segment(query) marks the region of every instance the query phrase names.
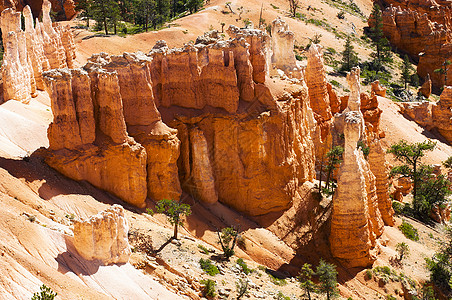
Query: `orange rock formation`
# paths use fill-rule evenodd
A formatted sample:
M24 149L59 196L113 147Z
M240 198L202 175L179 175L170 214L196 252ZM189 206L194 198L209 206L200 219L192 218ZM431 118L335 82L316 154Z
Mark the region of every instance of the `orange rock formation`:
M452 85L452 72L449 67L448 78L448 82L444 83L444 75L440 73L434 72L434 70L441 68L446 59L452 60L452 5L449 3L440 5L433 0L429 1L421 1L382 1L386 5L391 5L385 8L382 13L383 21L383 31L385 35L394 46L410 55L412 59L419 62L417 69L418 75L423 78L430 74L432 82L435 86L440 87L445 84ZM371 18L368 22L372 23Z
M26 6L30 6L32 12L35 20L41 15L42 11L43 0L24 1L14 0L5 0L0 2L0 11L9 8L13 9L17 11L22 11ZM61 6L62 1L54 0L50 0L51 4L52 2L53 11L57 13L56 16L57 20L61 21L68 20L72 19L76 13L75 8L75 4L74 0L65 0L63 6Z
M370 170L369 164L365 159L361 151L357 147L357 142L361 139L364 132L364 119L360 111L359 69L354 69L347 76L351 92L347 107L342 116L345 140L345 149L342 163L339 169L338 178L338 187L333 200L333 205L330 240L331 251L334 256L341 259L349 266L366 266L373 262L371 250L376 244L376 238L380 236L383 230L383 220L381 216L374 175Z

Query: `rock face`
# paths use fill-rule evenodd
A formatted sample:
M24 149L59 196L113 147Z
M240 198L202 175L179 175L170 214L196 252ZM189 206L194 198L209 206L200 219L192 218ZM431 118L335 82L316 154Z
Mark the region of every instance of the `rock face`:
M71 33L68 28L57 25L53 26L49 15L51 7L51 3L46 0L42 3L43 15L43 22L36 21L36 26L34 26L33 16L29 6L23 7L23 14L25 22L25 31L22 30L21 18L21 14L10 8L3 11L0 18L4 48L5 49L3 61L2 72L4 84L3 87L4 99L5 101L13 99L27 103L31 97L35 96L37 89L43 90L45 88L41 73L52 68L59 68L72 67L72 63L75 56L75 44Z
M249 215L260 215L289 208L298 189L303 183L314 179L314 148L311 135L315 122L309 104L306 86L301 85L283 98L274 98L269 88L263 83L267 71L266 60L258 59L265 50L252 49L245 36L256 45L265 45L267 36L259 31L233 29L237 38L226 41L214 38L214 33L200 38L197 45L187 44L181 49L169 49L163 41L158 42L149 54L135 53L118 56L110 56L104 53L93 55L83 69L60 69L43 73L51 95L54 120L48 131L50 145L47 163L69 177L78 180L86 180L132 204L143 207L146 196L154 200L167 198L179 199L182 188L204 203L222 202ZM241 101L254 103L251 109L238 109Z
M432 117L434 126L436 127L443 137L445 137L450 143L452 140L452 120L451 122L452 113L451 109L452 105L452 86L448 86L444 88L444 89L437 104L432 107Z
M452 84L452 72L449 67L448 76L448 82L444 83L444 74L433 72L442 67L445 59L451 60L452 56L452 24L450 16L452 13L452 5L439 5L433 0L431 1L382 1L386 5L391 5L384 9L382 13L383 23L383 32L390 42L394 46L410 55L412 59L419 62L417 69L419 77L425 77L430 74L433 85L439 87Z
M11 8L17 11L22 11L27 5L30 7L33 14L33 19L37 19L41 15L42 11L43 0L29 1L9 0L5 0L0 2L0 11L3 11L4 9ZM50 0L53 8L53 12L56 12L56 19L59 21L69 20L73 18L76 13L75 8L75 4L73 0L65 0L62 8L61 4L62 2L58 0Z
M333 256L339 258L352 267L369 265L373 260L370 249L376 245L376 238L381 235L383 228L383 222L379 208L374 175L370 170L370 166L364 157L361 150L357 148L357 143L361 138L364 131L364 120L360 110L359 69L354 69L347 76L351 92L347 109L343 112L345 144L343 160L338 173L338 187L333 200L333 207L331 223L330 245Z
M283 70L289 77L296 78L301 78L301 74L300 70L296 67L296 59L294 53L294 41L295 37L293 32L289 30L288 26L285 21L279 17L272 22L271 32L272 40L272 55L271 59L273 68Z
M74 245L80 255L85 259L98 261L105 265L112 264L120 264L127 263L131 254L131 249L128 242L128 234L129 226L124 214L124 210L122 206L118 205L113 206L99 213L84 220L75 220L73 224L74 226Z
M425 81L419 89L418 93L422 94L424 97L428 99L430 97L432 88L432 82L428 73Z
M86 180L95 186L106 190L128 202L142 208L147 195L146 182L146 150L127 135L123 114L122 101L119 91L117 74L104 71L89 75L86 71L79 69L72 70L61 69L44 72L44 79L48 87L54 120L48 128L49 147L50 151L46 161L49 165L65 175L76 180Z

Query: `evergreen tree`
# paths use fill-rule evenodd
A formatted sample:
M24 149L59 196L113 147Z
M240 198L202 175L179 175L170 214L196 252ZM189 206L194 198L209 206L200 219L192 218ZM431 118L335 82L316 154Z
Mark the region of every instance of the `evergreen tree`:
M371 15L372 20L373 18L373 23L370 29L370 33L369 35L376 50L376 51L373 55L375 58L377 66L380 66L382 62L390 61L391 55L390 48L388 40L384 37L383 30L382 14L379 6L375 2Z
M134 3L135 15L135 23L143 26L145 31L147 32L148 30L148 25L154 21L156 17L156 4L155 0L136 0L135 5Z
M447 85L447 77L449 69L449 67L448 66L452 64L450 60L445 59L442 67L438 69L435 69L434 72L437 73L444 74L444 85Z
M342 53L342 64L340 69L343 71L349 72L353 67L357 66L358 62L358 58L357 54L354 50L354 47L351 42L351 38L349 34L346 40L344 51Z
M326 187L328 190L330 183L330 181L332 173L342 161L341 158L344 151L344 148L340 146L336 146L332 149L326 154L327 158L327 163L326 167L327 173L326 183Z
M106 35L108 35L108 27L112 24L116 28L117 21L119 20L119 6L117 1L113 0L96 0L91 2L90 8L94 19L100 24L102 24Z
M162 213L166 215L169 222L174 225L174 229L173 238L177 240L178 238L178 226L182 224L181 216L187 216L191 214L191 209L190 205L186 204L179 203L178 201L172 200L164 199L157 202L156 209L158 213Z
M311 293L316 292L317 288L316 284L311 280L314 273L315 272L311 269L311 265L307 263L305 263L302 268L298 277L298 279L300 282L300 287L304 290L305 294L309 300L311 300Z
M404 88L407 89L407 85L411 78L411 70L412 68L409 60L408 55L405 54L403 63L402 68L401 78L404 85Z
M192 15L192 13L194 13L200 9L203 5L204 1L202 0L187 0L186 6Z
M410 177L413 181L413 195L416 200L418 184L421 178L423 173L423 168L419 168L420 161L423 156L425 151L429 151L433 150L436 145L436 143L429 140L420 143L408 144L405 140L400 140L399 142L391 146L391 147L387 152L393 154L398 161L402 162L402 165L394 167L391 171L391 175L399 174L403 177Z
M338 297L337 282L337 274L336 267L332 264L328 263L321 259L318 266L317 265L316 273L319 277L320 284L319 288L320 292L321 292L327 295L327 299L329 300L334 297Z
M76 10L81 12L79 15L80 17L85 18L86 22L86 26L89 27L89 19L93 17L92 12L92 0L78 0L75 7Z

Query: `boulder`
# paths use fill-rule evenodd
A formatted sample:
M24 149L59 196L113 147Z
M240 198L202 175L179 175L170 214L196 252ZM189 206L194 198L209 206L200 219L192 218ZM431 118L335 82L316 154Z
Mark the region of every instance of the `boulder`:
M430 78L430 74L427 74L427 77L421 87L419 88L418 93L422 94L424 97L428 99L430 97L432 88L432 82Z
M131 254L131 249L128 240L128 234L129 226L125 216L123 207L119 205L114 205L109 208L84 220L75 220L73 223L74 241L74 245L77 251L84 259L92 261L98 261L104 265L115 264L122 264L127 263Z

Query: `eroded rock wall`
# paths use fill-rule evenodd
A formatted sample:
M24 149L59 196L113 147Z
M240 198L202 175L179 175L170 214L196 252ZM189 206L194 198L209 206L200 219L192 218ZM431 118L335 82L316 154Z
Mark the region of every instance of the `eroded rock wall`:
M36 21L36 25L34 25L33 16L29 6L23 7L23 12L25 31L22 30L22 26L21 13L10 8L3 11L0 18L4 47L5 51L3 60L2 71L4 85L3 86L4 102L13 99L19 101L28 102L30 98L36 96L36 89L44 90L45 86L42 77L42 72L54 68L59 68L72 67L75 56L75 46L73 38L69 28L58 24L54 26L51 21L49 13L50 13L51 5L49 1L45 0L42 5L43 11L43 22Z
M452 84L452 70L448 71L448 82L444 83L444 75L433 71L442 67L445 59L452 60L452 21L451 23L452 5L439 5L434 1L423 1L382 1L391 5L385 8L382 13L383 23L383 32L393 46L404 52L409 54L414 61L418 62L417 72L420 77L424 78L430 75L433 85L440 87L445 84L448 85ZM370 18L369 23L374 22Z

